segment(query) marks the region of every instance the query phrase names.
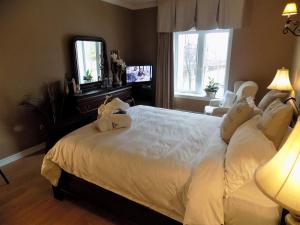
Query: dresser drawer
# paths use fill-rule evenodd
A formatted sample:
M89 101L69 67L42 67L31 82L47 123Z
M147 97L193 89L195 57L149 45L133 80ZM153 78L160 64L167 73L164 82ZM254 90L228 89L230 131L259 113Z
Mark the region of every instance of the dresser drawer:
M114 98L118 97L119 98L123 101L128 103L133 106L134 102L134 101L132 97L132 91L131 87L127 87L125 88L121 88L107 92L102 92L98 94L96 93L97 94L94 93L90 95L86 94L83 96L79 96L77 99L77 107L80 113L89 113L94 112L96 113L99 106L104 103L107 96L110 96Z

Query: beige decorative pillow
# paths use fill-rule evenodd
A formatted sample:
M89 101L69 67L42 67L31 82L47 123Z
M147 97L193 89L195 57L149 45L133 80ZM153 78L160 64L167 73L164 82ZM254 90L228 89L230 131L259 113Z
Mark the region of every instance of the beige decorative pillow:
M243 103L243 102L235 105L229 110L222 123L220 128L221 130L221 136L223 140L227 143L229 143L231 137L234 133L237 128L246 121L250 119L253 115L254 111L252 107L250 107L248 103Z
M280 91L275 90L271 90L265 95L258 105L258 108L262 109L264 111L274 100L278 98L282 101L284 101L289 95L289 93L285 93Z
M264 112L259 122L258 126L264 133L274 144L277 150L287 130L292 118L293 113L293 109L291 105L286 104L282 103L279 99L276 99L270 104Z
M263 113L263 111L255 105L254 98L250 96L248 97L245 96L241 98L237 103L248 103L248 104L252 109L253 107L254 113L253 117L255 115L262 115Z

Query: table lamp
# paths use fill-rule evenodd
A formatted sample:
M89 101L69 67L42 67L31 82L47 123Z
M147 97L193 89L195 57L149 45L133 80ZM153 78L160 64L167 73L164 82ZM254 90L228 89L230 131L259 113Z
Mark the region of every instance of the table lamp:
M297 4L294 2L289 2L291 3L287 3L282 14L282 16L285 16L290 17L297 14L298 13Z
M255 179L256 183L259 188L264 194L290 212L285 218L287 225L300 225L300 118L299 116L295 127L289 137L285 143L276 155L268 162L264 165L257 169L255 175Z
M289 70L283 67L282 69L278 69L276 74L273 80L269 86L267 88L272 90L287 91L291 91L293 90L289 77Z

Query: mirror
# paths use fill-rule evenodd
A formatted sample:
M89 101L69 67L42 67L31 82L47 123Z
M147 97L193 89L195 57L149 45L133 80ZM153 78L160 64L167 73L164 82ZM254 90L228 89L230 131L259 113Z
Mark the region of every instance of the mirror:
M101 82L107 74L108 70L107 58L106 47L105 41L101 38L89 37L75 37L73 43L74 53L74 61L75 71L77 83L81 86L85 84L95 83L97 82Z

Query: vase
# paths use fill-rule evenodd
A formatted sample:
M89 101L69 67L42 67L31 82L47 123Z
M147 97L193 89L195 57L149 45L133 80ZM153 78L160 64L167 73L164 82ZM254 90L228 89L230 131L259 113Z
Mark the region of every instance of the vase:
M120 77L119 72L117 72L113 74L113 86L120 86Z
M206 97L211 98L209 99L214 99L216 94L216 92L212 92L206 91Z

